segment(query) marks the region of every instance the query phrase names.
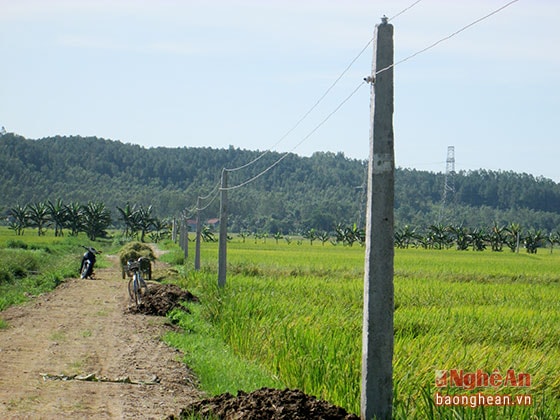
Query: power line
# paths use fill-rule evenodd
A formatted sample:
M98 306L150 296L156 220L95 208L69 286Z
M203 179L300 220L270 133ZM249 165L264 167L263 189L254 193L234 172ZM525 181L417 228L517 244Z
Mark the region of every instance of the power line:
M503 6L480 18L472 22L458 30L447 36L439 40L419 51L399 61L376 72L375 75L377 75L394 67L415 57L433 48L443 42L448 40L469 28L503 10L519 0L512 0Z
M226 191L240 188L254 181L272 169L276 166L320 128L329 119L359 90L362 85L370 80L364 79L364 81L329 114L310 132L288 152L284 153L279 159L255 176L237 185L224 188L219 188L220 191ZM380 70L376 71L375 76L415 57L433 48L443 42L448 40L469 28L503 10L519 0L512 0L501 7L461 28L460 29L413 54ZM333 83L317 101L273 147L277 145L300 125L300 124L320 103L369 46L373 42L373 37ZM233 172L247 167L254 163L272 150L268 149L256 158L246 164L236 168L230 169L223 168L224 171ZM391 18L391 20L403 14L422 0L418 0L398 13ZM206 208L215 200L217 194L205 208ZM207 197L212 194L211 192Z
M241 166L234 168L225 168L222 170L229 172L234 172L248 167L259 160L268 153L281 142L299 126L307 117L323 100L347 72L358 59L369 47L373 41L372 37L354 59L348 65L323 94L315 103L296 123L293 127L289 130L270 148L249 162ZM297 148L315 132L351 98L359 89L365 83L363 82L345 99L322 121L306 136L289 151L282 156L270 166L255 176L236 186L219 189L226 191L236 189L248 184L263 175L281 162L291 152ZM192 211L200 211L206 209L217 198L216 194L207 205L199 210L196 205ZM198 198L204 199L208 198L220 186L219 182L207 196Z
M225 171L232 172L238 171L250 166L262 158L294 131L324 99L354 64L370 46L372 43L374 38L372 37L354 58L314 104L275 144L252 160L245 164L235 168L224 168ZM308 138L334 114L359 88L358 87L324 120L291 150L293 151L296 148ZM271 166L256 176L237 186L227 188L226 190L238 188L251 182L270 170L280 162L287 154L287 153L283 156ZM418 0L413 3L389 19L391 20L401 15L423 0ZM214 190L206 196L209 197Z
M423 0L417 0L409 6L402 10L398 13L392 17L387 20L390 21L401 15L413 7L417 4L421 2Z
M309 110L271 147L249 162L236 168L223 168L229 172L234 172L246 168L259 160L279 144L299 126L308 116L322 101L348 71L352 66L370 46L373 41L373 36L352 61L348 65ZM423 0L417 0L409 6L402 10L388 20L392 20L406 12L414 6Z
M455 36L469 28L503 10L519 0L512 0L503 6L461 28L449 35L439 40L419 51L383 69L376 71L375 76L415 57L433 48L443 42ZM341 74L310 109L273 147L280 143L286 137L313 111L357 60L369 46L373 42L373 37L360 52L351 62ZM357 89L344 101L323 121L310 133L291 150L296 148L319 128L333 114L338 110L340 106L346 102L358 89ZM280 160L276 162L270 167L266 169L261 173L236 187L229 187L226 189L234 189L245 185L268 171L278 164L285 156L283 156ZM231 172L247 167L261 158L271 150L269 149L247 164L237 168L231 169L224 169ZM392 17L391 20L401 15L423 0L418 0Z
M210 193L205 196L199 196L198 198L202 200L204 200L211 196L215 191L217 191L220 185L220 182L218 182L214 187Z
M240 184L233 186L225 188L220 188L221 191L227 191L236 189L244 186L252 182L260 177L272 169L276 166L290 154L294 150L310 137L323 125L360 89L366 82L362 81L350 94L313 129L289 151L284 153L279 159L258 174Z
M271 147L251 161L243 165L236 168L224 169L229 172L232 172L243 169L251 165L260 159L268 153L294 131L324 99L342 78L349 70L352 66L361 56L369 47L373 41L372 37L357 55L347 66L342 72L308 111Z
M202 211L209 207L216 198L217 198L219 190L218 189L220 185L220 182L218 182L211 191L207 195L203 196L198 196L197 203L197 205L196 205L190 209L187 210L187 214L192 214L198 211ZM199 200L205 200L209 198L213 193L215 195L214 196L207 205L201 208L198 208L198 204Z
M198 211L202 211L208 208L215 200L219 195L219 191L216 191L216 192L210 201L206 205L201 208L197 208L196 210ZM210 194L205 197L208 197L212 194ZM219 184L218 185L219 187Z

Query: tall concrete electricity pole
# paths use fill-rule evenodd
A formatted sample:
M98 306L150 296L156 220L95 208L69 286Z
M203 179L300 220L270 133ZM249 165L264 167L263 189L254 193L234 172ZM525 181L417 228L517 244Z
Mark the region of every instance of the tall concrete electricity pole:
M366 79L372 83L371 94L371 117L366 226L366 244L364 288L361 401L361 418L368 420L375 418L381 420L390 419L392 415L392 362L394 342L393 329L394 295L393 277L394 269L394 164L393 101L393 27L386 18L382 18L382 24L376 25L374 33L374 53L372 77Z
M202 221L200 216L201 210L200 211L201 206L200 197L198 197L196 207L196 232L195 253L194 270L200 270L201 261L200 257L201 249L201 241Z
M220 218L219 241L218 270L218 286L224 287L226 283L227 265L227 214L228 210L227 187L227 171L224 169L222 173L220 195Z

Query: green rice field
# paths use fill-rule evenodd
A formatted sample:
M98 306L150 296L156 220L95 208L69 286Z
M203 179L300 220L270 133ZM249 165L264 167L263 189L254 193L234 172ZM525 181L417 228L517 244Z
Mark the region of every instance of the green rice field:
M396 249L395 254L395 344L393 360L394 418L537 419L559 418L560 405L560 251L539 250L537 254L503 252L409 249ZM234 238L228 245L228 274L226 288L217 288L217 243L202 243L202 270L187 269L180 283L201 298L201 304L192 310L201 321L183 320L186 331L167 338L177 346L185 348L190 362L197 371L197 357L187 344L203 324L216 340L225 343L224 351L265 372L266 379L249 383L245 387L284 386L296 388L360 414L360 393L364 248L302 243L252 242ZM482 383L477 387L456 386L436 387L436 371L461 372L482 372L500 374L505 378L508 372L531 377L530 385L504 381L498 386ZM465 404L465 399L479 394L496 398L523 396L523 405L477 406ZM437 405L436 394L463 399L460 404ZM218 384L211 392L216 393L246 388L222 389ZM186 266L190 267L195 254L193 246Z
M482 251L412 249L395 249L395 345L393 359L393 413L395 419L558 419L560 406L560 250L540 249L537 254ZM225 288L217 288L217 243L202 243L202 269L193 271L194 245L184 265L182 251L170 241L163 244L169 251L162 259L179 266L180 278L172 279L199 297L201 302L189 304L190 313L176 310L169 315L169 321L183 327L165 337L166 341L182 350L186 361L198 376L202 388L209 394L253 390L263 386L297 388L358 414L360 410L360 395L364 248L305 242L245 241L235 237L228 245L228 274ZM28 295L45 292L75 273L85 238L36 237L31 232L20 238L5 228L0 228L0 309L26 300ZM476 372L485 375L497 374L505 378L512 372L530 378L530 382L503 381L499 384L481 383L471 386L465 381ZM478 405L469 403L479 396L500 399L521 397L522 405ZM464 372L462 387L456 382L438 388L435 378L442 373ZM114 244L105 241L103 248L108 251ZM450 403L438 404L444 396Z

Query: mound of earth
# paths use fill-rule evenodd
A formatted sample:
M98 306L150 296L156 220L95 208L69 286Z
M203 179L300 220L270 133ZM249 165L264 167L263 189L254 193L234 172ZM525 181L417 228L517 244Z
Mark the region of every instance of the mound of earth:
M224 420L307 420L311 419L338 420L359 420L358 416L348 413L345 409L308 395L297 389L286 389L282 390L263 387L249 394L239 390L237 397L227 393L209 399L205 399L191 404L181 410L179 417L170 416L166 420L181 420L191 418L195 416L211 416Z
M148 291L143 295L141 304L137 306L133 305L129 306L128 310L132 313L137 313L146 315L165 316L168 312L177 307L180 307L181 302L189 301L198 302L198 298L188 291L182 289L176 285L168 284L148 283ZM183 310L187 310L186 308L182 308Z

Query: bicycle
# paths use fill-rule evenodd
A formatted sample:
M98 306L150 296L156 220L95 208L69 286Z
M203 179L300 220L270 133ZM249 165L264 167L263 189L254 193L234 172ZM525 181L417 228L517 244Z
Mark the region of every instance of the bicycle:
M128 283L128 292L131 300L138 306L142 303L142 296L146 294L148 287L142 276L142 268L141 270L142 262L146 257L141 257L136 260L132 260L128 261L127 266L127 270L131 278Z

